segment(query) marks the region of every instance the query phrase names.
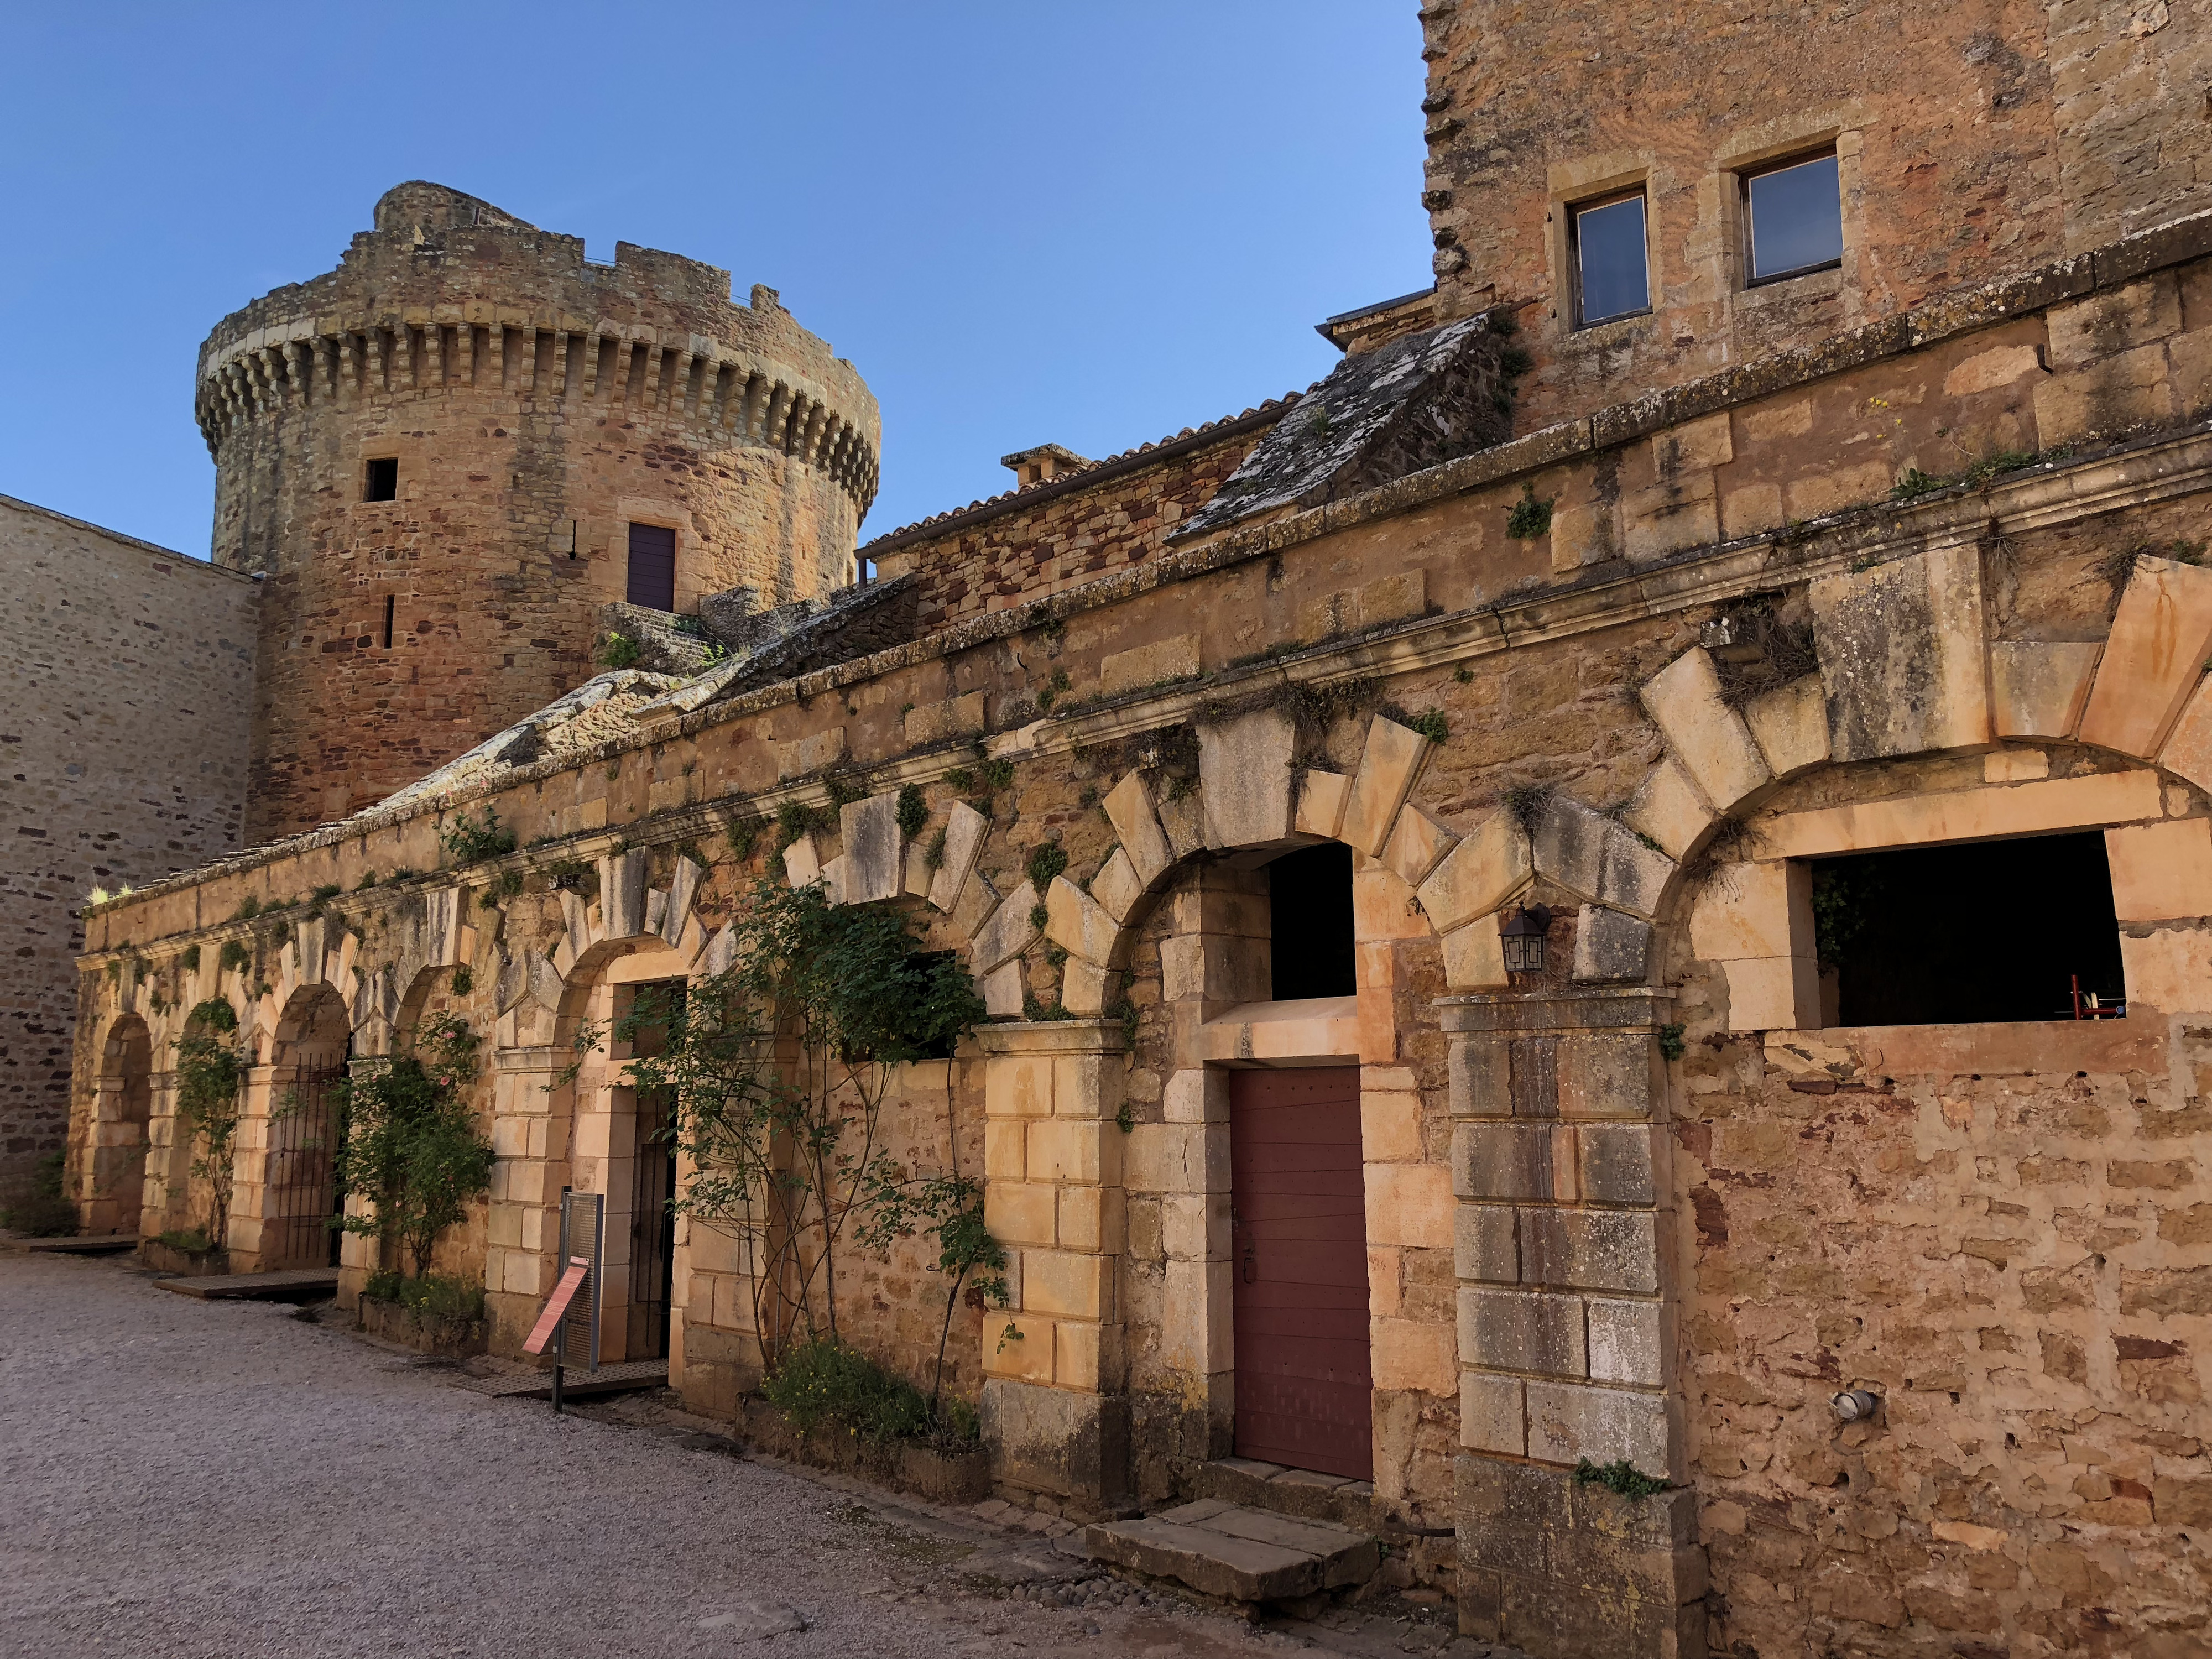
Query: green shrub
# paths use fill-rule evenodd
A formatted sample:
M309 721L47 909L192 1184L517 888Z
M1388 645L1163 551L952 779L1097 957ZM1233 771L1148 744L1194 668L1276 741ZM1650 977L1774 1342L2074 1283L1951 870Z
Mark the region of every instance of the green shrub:
M0 1214L0 1223L19 1233L35 1237L73 1236L80 1230L76 1208L64 1194L64 1154L58 1150L40 1158L34 1168L31 1191L26 1198Z
M453 1319L472 1322L483 1317L485 1294L482 1285L457 1276L432 1273L417 1278L405 1278L398 1270L385 1270L371 1274L363 1290L366 1296L401 1304L423 1319Z
M599 665L609 670L623 670L634 666L642 656L642 648L637 641L620 633L609 633L601 641L598 654Z
M1024 869L1029 879L1038 893L1043 893L1067 866L1068 858L1063 848L1056 842L1048 842L1039 845L1030 855Z
M1668 1484L1664 1479L1646 1475L1625 1459L1600 1466L1585 1458L1579 1460L1573 1474L1577 1485L1599 1485L1621 1497L1637 1500L1667 1490Z
M485 805L481 819L472 818L465 811L441 828L439 841L457 865L467 865L514 852L518 840L512 830L501 827L495 807Z
M1513 506L1509 514L1506 527L1508 536L1515 540L1528 541L1540 538L1551 530L1554 498L1536 497L1533 483L1523 482L1522 499Z
M219 968L221 971L242 970L251 964L252 952L243 940L231 939L223 942L219 953Z
M931 1427L927 1402L919 1389L838 1340L823 1338L793 1346L761 1385L763 1395L804 1433L825 1422L878 1443L928 1436Z
M213 1243L208 1231L202 1226L185 1229L171 1229L158 1234L158 1242L171 1249L188 1254L201 1254L213 1248Z
M917 785L908 784L902 787L898 792L896 810L896 820L902 834L910 840L919 836L927 821L928 814L927 804L922 790Z

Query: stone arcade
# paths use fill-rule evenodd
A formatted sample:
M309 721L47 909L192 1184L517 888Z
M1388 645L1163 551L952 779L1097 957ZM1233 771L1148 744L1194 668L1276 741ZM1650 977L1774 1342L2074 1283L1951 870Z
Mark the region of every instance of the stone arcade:
M1195 1534L1233 1504L1354 1527L1391 1544L1386 1573L1455 1595L1462 1628L1550 1656L2212 1652L2212 207L2201 17L2153 3L2099 47L2094 80L2160 108L2154 168L2084 79L2092 8L2037 10L2033 53L1949 17L1919 52L1924 93L1776 87L1737 113L1631 115L1522 131L1491 57L1559 58L1577 21L1440 3L1425 11L1438 289L1331 325L1352 353L1307 394L1097 463L1060 453L1010 493L868 544L878 582L690 676L616 671L368 807L89 911L70 1156L90 1225L157 1232L194 1214L167 1069L185 1010L225 998L253 1047L228 1241L234 1267L276 1268L271 1104L303 1066L378 1064L433 1012L465 1015L486 1044L480 1106L501 1154L489 1202L441 1256L487 1286L495 1349L512 1353L554 1278L554 1206L564 1184L605 1193L617 1260L628 1237L637 1103L604 1050L570 1075L573 1035L648 984L710 976L728 962L731 908L777 849L730 832L796 802L837 810L780 851L786 879L913 913L975 975L995 1018L951 1059L903 1067L885 1116L893 1155L982 1177L1014 1306L960 1310L957 1386L979 1404L999 1494L1093 1522L1176 1510ZM1255 1282L1247 1109L1303 1073L1342 1079L1358 1133L1344 1152L1364 1263L1366 1479L1259 1458L1238 1296ZM743 1252L678 1224L670 1380L696 1410L728 1414L759 1375ZM1740 177L1805 155L1836 161L1844 257L1775 285L1743 285ZM1620 196L1650 214L1650 306L1580 331L1565 222L1581 203ZM1866 975L1851 928L1999 974L2087 915L2081 1012L2064 978L1970 1018L1902 953ZM934 1343L921 1253L848 1263L852 1339L916 1375ZM1912 157L2013 181L1942 263L1898 200ZM1276 998L1275 939L1340 900L1350 915L1346 977L1327 994ZM1915 884L1911 860L1965 847L2019 869L2094 869L1990 894ZM523 850L456 866L441 823L490 807ZM1509 972L1504 927L1547 912L1541 969ZM1349 890L1289 882L1285 856L1325 847ZM1585 1460L1668 1481L1640 1498L1575 1478ZM1066 860L1041 892L1026 872L1047 841ZM907 786L929 807L919 836L896 821ZM1881 868L1852 908L1836 872ZM348 1239L343 1295L374 1265Z

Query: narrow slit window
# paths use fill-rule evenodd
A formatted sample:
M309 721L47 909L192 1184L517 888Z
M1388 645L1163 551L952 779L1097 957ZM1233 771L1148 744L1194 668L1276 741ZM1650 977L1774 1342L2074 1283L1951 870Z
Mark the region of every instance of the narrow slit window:
M1271 999L1287 1000L1355 994L1356 987L1351 850L1341 843L1325 843L1288 854L1267 866L1269 886Z
M1649 311L1650 306L1645 198L1641 190L1569 209L1569 228L1576 286L1575 304L1577 325L1583 327Z
M1812 862L1812 904L1828 1023L1847 1026L2023 1022L2124 1016L2126 994L2109 864L2102 831L1847 854Z
M393 643L396 608L396 596L387 595L385 609L382 639L383 647L387 650L392 648Z
M672 613L675 608L675 530L667 526L633 524L629 526L627 593L628 603Z
M1743 176L1748 283L1754 285L1840 265L1843 250L1840 191L1837 155L1832 151Z
M369 459L366 463L363 500L368 501L396 501L398 461L395 457Z

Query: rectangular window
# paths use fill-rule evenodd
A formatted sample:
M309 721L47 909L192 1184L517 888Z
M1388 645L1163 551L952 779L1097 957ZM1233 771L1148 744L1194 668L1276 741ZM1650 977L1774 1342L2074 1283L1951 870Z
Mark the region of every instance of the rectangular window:
M676 531L665 526L633 524L629 526L627 600L633 605L665 611L674 611Z
M1568 210L1571 251L1576 281L1575 311L1578 328L1649 311L1650 307L1644 192L1639 189L1632 193L1575 206Z
M366 462L363 500L367 501L395 501L397 494L398 458L372 458Z
M1832 151L1817 156L1801 158L1765 171L1743 176L1747 283L1753 285L1840 264L1843 249L1839 182L1837 155Z
M2125 1016L2124 969L2105 836L2091 831L1850 854L1814 860L1810 882L1816 946L1824 975L1834 975L1835 1003L1828 1023L1846 1026L2035 1021Z

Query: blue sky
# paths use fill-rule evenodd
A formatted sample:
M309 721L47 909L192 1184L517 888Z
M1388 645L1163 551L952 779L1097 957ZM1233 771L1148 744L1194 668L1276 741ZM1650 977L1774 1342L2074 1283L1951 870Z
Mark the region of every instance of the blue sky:
M392 183L422 176L477 194L610 258L617 238L726 265L739 295L761 281L867 378L884 409L884 486L862 538L1006 487L1000 454L1044 441L1103 456L1308 384L1337 359L1310 326L1325 316L1426 285L1428 245L1419 204L1422 69L1413 0L1085 0L1085 3L810 3L289 6L173 3L17 7L0 62L0 198L6 202L0 295L11 325L0 368L0 490L204 557L214 472L191 416L195 351L217 319L267 289L327 270Z

